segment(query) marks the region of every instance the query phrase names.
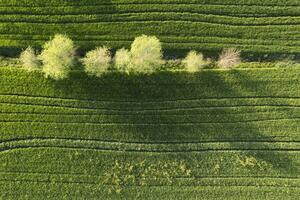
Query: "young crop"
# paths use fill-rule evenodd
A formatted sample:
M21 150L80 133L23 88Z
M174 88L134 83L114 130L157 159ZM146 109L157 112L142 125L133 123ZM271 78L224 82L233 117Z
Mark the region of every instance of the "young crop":
M108 71L111 61L111 55L109 50L107 47L103 46L104 47L99 47L92 51L88 52L83 60L84 68L85 72L90 75L99 77L104 73Z
M20 58L19 58L23 68L29 71L39 70L41 66L41 64L35 53L34 49L30 46L20 54Z
M45 44L43 47L43 50L40 57L41 57L43 64L43 73L44 71L46 77L49 77L58 80L62 79L67 78L74 64L75 60L75 49L73 41L71 39L64 35L55 35L53 39Z
M241 61L240 53L242 52L234 48L224 49L220 56L218 63L219 67L222 68L227 69L232 68L239 64Z
M150 36L142 35L142 36L135 38L135 39L131 46L131 70L132 72L141 73L150 73L156 71L160 66L163 62L162 57L162 47L160 41L154 36Z
M128 49L123 48L121 49L120 49L116 52L114 60L115 64L115 69L121 72L126 72L127 74L130 70L131 55Z
M202 54L195 51L190 51L186 57L182 62L184 66L186 71L191 73L199 71L200 69L204 67L207 63L204 59Z

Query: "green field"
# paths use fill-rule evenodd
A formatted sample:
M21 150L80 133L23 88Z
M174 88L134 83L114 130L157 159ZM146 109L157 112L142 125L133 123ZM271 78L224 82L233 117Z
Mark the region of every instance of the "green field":
M30 73L18 68L1 67L0 73L0 199L156 199L183 199L257 199L266 200L299 199L300 192L300 68L275 68L220 70L206 70L193 74L181 72L161 72L151 75L127 75L115 73L108 74L99 79L86 76L84 73L74 71L69 79L58 81L44 78L40 72ZM285 1L296 8L298 1ZM21 6L23 1L11 2ZM74 3L63 1L68 5ZM121 4L122 0L113 2ZM281 1L271 1L277 4ZM94 1L85 1L90 4Z
M0 200L9 200L78 199L113 200L117 199L160 200L300 200L300 0L294 0L0 0ZM116 50L126 47L129 51L123 49L115 55Z
M16 55L21 49L31 45L39 47L52 36L57 33L66 33L83 49L90 49L104 44L114 48L128 47L135 37L142 34L155 35L163 42L164 49L172 55L180 55L190 49L200 50L206 52L215 53L224 48L234 47L243 51L245 57L253 57L274 54L288 54L299 55L300 47L300 4L299 0L274 0L270 1L252 0L237 1L233 0L114 0L75 0L0 0L0 39L1 53L7 55Z

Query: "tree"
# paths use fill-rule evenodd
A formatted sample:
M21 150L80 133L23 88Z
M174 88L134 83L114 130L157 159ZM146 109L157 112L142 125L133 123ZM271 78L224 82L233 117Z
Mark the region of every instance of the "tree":
M150 73L156 71L160 66L163 62L162 57L162 47L160 41L154 36L150 36L142 35L142 36L135 38L135 39L131 46L131 70L132 72L143 73Z
M230 49L224 49L221 54L219 58L218 63L219 67L227 69L232 68L241 63L241 59L240 54L242 52L238 50L233 48L228 48Z
M41 64L35 53L34 49L33 48L29 46L28 48L23 51L20 55L20 58L19 58L22 64L23 68L29 71L32 71L41 69Z
M53 39L48 42L43 46L43 50L40 57L41 57L43 64L43 73L44 71L46 77L50 77L57 80L63 79L68 77L72 67L74 66L75 60L75 49L73 41L71 39L64 35L58 34L59 35L55 35Z
M207 63L204 59L202 54L195 51L190 51L187 55L185 59L182 62L185 67L186 71L191 73L199 71L200 69L204 67Z
M99 77L104 73L108 71L111 61L111 55L109 50L107 47L103 46L104 47L99 47L87 53L84 59L83 58L84 69L87 74L92 75Z
M117 71L129 73L130 71L131 55L128 49L123 48L121 49L120 49L116 52L114 60L115 64L115 67Z

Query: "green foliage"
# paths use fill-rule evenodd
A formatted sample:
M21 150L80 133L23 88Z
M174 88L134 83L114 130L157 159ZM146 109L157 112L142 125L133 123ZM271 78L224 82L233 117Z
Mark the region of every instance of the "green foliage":
M204 67L207 63L204 59L203 55L200 53L195 52L197 51L190 51L186 57L182 62L185 67L185 69L187 72L191 72L191 73L199 71L200 69Z
M238 50L233 48L228 48L230 49L224 49L221 54L218 61L218 65L220 68L229 69L235 67L239 64L241 63L241 59L240 55L241 51Z
M115 68L117 71L129 73L130 71L131 55L128 49L123 48L121 49L120 49L116 52L114 60Z
M19 58L22 64L22 67L27 70L30 71L39 70L41 69L41 65L40 61L37 57L33 48L29 46L29 47L20 54L20 58Z
M43 47L43 50L40 56L42 60L43 64L43 69L42 69L46 77L49 77L57 80L64 79L68 77L72 67L74 66L75 60L75 49L73 41L71 39L64 35L55 35L53 39L45 44Z
M108 71L109 68L111 63L111 55L109 50L107 47L103 46L104 47L98 47L98 48L87 53L84 59L83 58L84 69L87 74L99 77Z
M160 66L163 62L162 57L162 47L160 41L154 36L149 36L143 35L136 38L135 39L131 46L131 71L137 73L150 73L156 71Z

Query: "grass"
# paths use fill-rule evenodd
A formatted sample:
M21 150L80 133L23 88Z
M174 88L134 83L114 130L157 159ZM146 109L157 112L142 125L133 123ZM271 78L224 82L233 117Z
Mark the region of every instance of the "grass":
M27 1L1 1L0 37L1 53L9 55L17 55L21 49L31 45L39 47L53 35L59 33L65 33L75 40L77 45L83 46L82 50L88 50L105 45L115 49L123 47L129 47L134 38L142 34L155 35L162 41L167 54L173 55L175 53L182 56L189 50L195 50L215 55L225 48L236 48L242 50L246 56L261 57L270 56L274 54L292 54L299 55L299 4L297 0L285 1L262 2L258 0L249 0L239 3L231 0L210 2L204 1L183 1L167 0L159 1L153 0L149 1L107 0L99 2L94 0L86 1L53 1L49 2L43 1L38 2L31 0Z
M58 81L44 78L42 73L38 72L29 73L19 68L9 67L0 67L0 197L6 199L75 199L135 199L196 199L200 197L208 199L296 199L300 193L300 161L299 144L300 100L299 67L287 68L239 68L231 70L207 69L194 74L179 72L160 72L150 75L128 75L116 73L106 74L100 78L90 77L79 71L73 71L69 79Z

